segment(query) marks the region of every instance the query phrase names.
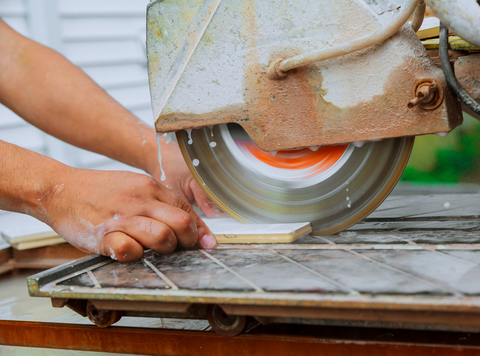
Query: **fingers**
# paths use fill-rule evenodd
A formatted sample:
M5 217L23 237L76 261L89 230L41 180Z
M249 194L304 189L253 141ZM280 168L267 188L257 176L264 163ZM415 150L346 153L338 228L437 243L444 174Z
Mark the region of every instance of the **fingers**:
M177 207L160 202L156 202L156 203L149 205L146 216L166 225L172 230L177 239L178 245L184 248L191 248L197 243L198 239L197 226L192 216L185 211Z
M122 222L119 226L123 231L134 239L143 246L153 250L160 254L168 254L173 252L177 246L177 237L170 227L163 223L150 218L140 216L136 216Z
M227 215L216 206L210 199L197 183L196 181L192 180L190 183L190 188L193 193L194 197L194 201L196 201L199 208L204 213L207 218L217 218L226 217Z
M193 247L198 241L198 245L203 248L215 248L217 244L216 238L207 226L194 211L190 204L187 203L181 199L175 194L164 187L159 190L159 200L164 202L168 208L175 207L187 214L180 216L177 209L174 215L172 210L169 215L165 216L164 214L168 209L157 210L151 212L155 219L164 222L173 229L178 239L179 245L183 247ZM193 233L193 239L192 237L192 233L187 229L195 227L197 229ZM166 217L168 221L165 220Z
M103 242L102 254L113 258L121 262L130 262L140 260L143 255L144 250L141 244L140 244L132 238L123 232L116 231L108 234L104 237Z

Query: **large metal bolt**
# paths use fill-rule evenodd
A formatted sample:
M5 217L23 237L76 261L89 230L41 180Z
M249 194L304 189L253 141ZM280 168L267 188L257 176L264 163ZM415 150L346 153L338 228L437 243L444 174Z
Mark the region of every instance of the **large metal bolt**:
M432 110L436 108L440 105L443 100L443 92L440 85L434 80L425 78L420 80L415 84L413 93L415 97L407 103L408 108L412 108L417 105L423 109L428 110Z

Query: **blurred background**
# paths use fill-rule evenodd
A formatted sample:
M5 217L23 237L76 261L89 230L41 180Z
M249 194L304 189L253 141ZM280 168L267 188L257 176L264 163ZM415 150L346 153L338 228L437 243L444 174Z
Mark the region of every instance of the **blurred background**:
M18 32L61 53L85 72L114 98L138 117L153 127L153 122L148 83L145 41L146 37L146 7L149 1L142 0L0 0L0 17ZM134 169L99 155L71 146L48 135L28 124L8 109L0 105L0 139L52 157L69 165L77 167L101 169Z
M81 68L113 97L149 125L153 125L147 75L145 39L145 19L147 0L0 0L0 15L8 24L21 33L58 51ZM426 186L435 184L480 183L480 123L468 115L464 115L465 123L444 138L433 135L417 137L413 153L401 181ZM102 156L72 147L44 133L25 122L5 107L0 106L0 139L50 156L67 164L78 167L101 169L133 169Z
M447 184L466 183L480 183L480 122L464 112L464 123L445 137L441 137L434 135L420 136L416 138L413 151L407 167L402 177L402 182L413 182L426 185L431 185L439 183Z

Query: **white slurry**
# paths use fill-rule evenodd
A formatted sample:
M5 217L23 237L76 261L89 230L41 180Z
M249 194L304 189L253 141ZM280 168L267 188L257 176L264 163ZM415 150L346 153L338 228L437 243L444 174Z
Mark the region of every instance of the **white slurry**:
M360 148L368 141L356 141L358 142L353 142L353 145L358 148Z
M186 131L188 135L188 143L190 146L193 142L192 135L192 129L186 129Z
M192 162L195 167L199 165L199 163L200 163L198 159L193 159L193 161Z
M167 133L166 136L165 144L169 144L172 140L171 134L172 135L174 134L172 133Z
M158 159L160 167L161 173L161 181L165 181L166 179L165 171L164 170L162 164L162 158L160 140L162 138L160 137L168 135L165 133L157 133L156 137L158 148Z
M211 146L212 148L216 147L217 143L216 145L216 142L212 142L214 141L210 142L209 146L210 144L210 148Z

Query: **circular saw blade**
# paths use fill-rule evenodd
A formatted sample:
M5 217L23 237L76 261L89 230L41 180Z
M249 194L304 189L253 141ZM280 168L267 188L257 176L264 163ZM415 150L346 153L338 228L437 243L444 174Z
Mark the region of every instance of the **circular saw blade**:
M405 167L413 147L414 137L388 139L377 142L368 142L359 148L352 145L326 146L279 152L264 152L257 147L239 124L225 124L209 128L193 130L189 133L183 131L177 132L178 142L187 164L197 182L216 205L231 216L240 221L254 223L310 222L315 233L320 234L330 234L346 229L371 213L388 195L398 181Z

